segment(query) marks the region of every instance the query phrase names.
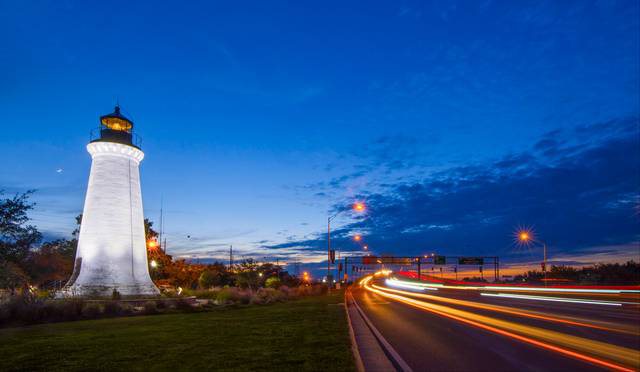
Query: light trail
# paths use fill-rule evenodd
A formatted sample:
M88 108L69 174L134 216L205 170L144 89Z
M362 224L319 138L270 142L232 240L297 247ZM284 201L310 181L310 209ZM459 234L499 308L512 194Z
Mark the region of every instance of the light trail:
M557 297L534 296L528 295L509 294L501 293L494 294L486 293L481 293L482 296L498 297L503 298L508 298L521 299L543 301L561 302L568 303L592 304L597 305L618 306L622 306L622 303L617 302L603 301L599 301L584 299L563 298ZM633 304L632 302L627 304Z
M492 286L487 286L483 287L478 287L484 290L492 290L497 291L501 290L505 291L522 291L545 292L573 293L588 293L611 294L634 293L640 293L640 290L630 290L608 289L598 289L564 288L542 287L514 287Z
M624 366L629 365L636 369L640 368L640 352L626 348L553 331L506 321L472 313L466 311L426 302L381 290L368 285L373 277L367 277L361 281L365 289L386 298L392 299L423 310L481 328L499 334L585 361L608 368L621 371L631 371L635 370ZM613 362L588 355L582 352L592 354L615 361ZM406 292L410 295L415 295L415 293ZM562 345L557 346L553 343ZM392 291L401 292L397 290Z
M548 314L535 311L518 309L518 310L508 307L455 299L446 297L412 293L411 296L453 304L504 313L547 321L608 331L629 334L637 336L640 335L637 328L631 327L631 328L605 322L596 322L588 320L577 319L573 317L568 319L562 316L552 316ZM392 284L397 287L402 288L400 284L405 284L432 289L443 288L442 284L408 282L394 278L390 278L385 281L386 284ZM408 292L397 291L387 288L380 287L372 285L379 289L401 293L408 294ZM491 294L484 294L487 296L498 296ZM636 303L621 302L625 304L634 304ZM437 288L431 288L432 285ZM550 297L554 299L558 297Z
M441 283L424 283L408 282L421 286L436 287L449 289L470 290L508 291L516 291L547 292L551 293L555 292L560 293L579 293L602 294L640 294L640 290L630 289L609 289L587 288L569 288L547 287L519 286L501 286L489 285L485 286L481 285L449 285ZM404 281L394 278L394 280L405 282L409 281Z
M596 329L636 335L639 335L636 329L630 330L626 329L600 325L561 318L562 317L552 316L543 313L526 310L516 310L512 308L498 305L487 304L464 300L448 298L448 297L437 296L418 293L413 293L381 287L372 283L372 287L381 290L401 294L408 295L429 300L486 310L547 321L552 322Z
M428 290L437 291L437 288L419 286L411 283L399 281L395 281L390 279L386 279L385 283L390 286L395 287L423 291Z

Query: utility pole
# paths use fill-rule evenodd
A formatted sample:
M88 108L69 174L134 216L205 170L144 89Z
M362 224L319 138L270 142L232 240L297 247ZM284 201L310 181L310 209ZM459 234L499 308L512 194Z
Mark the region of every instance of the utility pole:
M231 270L233 265L233 250L232 245L230 245L229 252L229 270Z
M162 245L163 241L163 230L164 226L163 213L163 197L161 194L161 199L160 218L160 227L159 240L161 247L160 247L166 254L166 247L163 249Z
M339 265L340 264L336 265L336 278L335 280L339 282L340 280L340 274L341 274L339 269ZM337 258L337 260L336 262L340 263L341 257L340 259L341 253L338 249L337 253L338 254Z
M331 239L330 237L331 229L330 225L332 217L328 217L327 228L328 233L327 238L328 252L327 269L327 277L326 277L329 293L330 291L331 285L330 280L331 266Z

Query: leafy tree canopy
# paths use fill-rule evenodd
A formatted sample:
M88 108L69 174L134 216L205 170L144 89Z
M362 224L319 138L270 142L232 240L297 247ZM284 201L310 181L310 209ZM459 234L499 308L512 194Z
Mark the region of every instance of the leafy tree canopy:
M20 194L16 194L13 198L0 199L0 261L12 262L21 266L27 258L30 250L32 246L40 241L42 237L40 233L35 226L27 225L29 219L27 212L33 208L35 204L28 201L33 191L28 191Z

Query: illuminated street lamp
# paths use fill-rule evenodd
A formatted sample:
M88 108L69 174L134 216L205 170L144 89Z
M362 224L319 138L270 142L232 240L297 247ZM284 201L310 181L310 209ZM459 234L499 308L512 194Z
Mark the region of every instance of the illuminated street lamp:
M545 287L547 284L547 246L545 242L540 241L536 239L531 229L521 229L516 232L517 241L524 245L528 245L532 244L537 241L538 243L542 244L543 248L543 261L542 268L544 277L544 281Z
M355 235L354 238L354 240L358 242L362 240L362 236L360 235Z
M151 268L155 268L153 269L157 268L158 264L156 260L151 260L150 264Z
M330 223L336 216L342 212L342 209L334 214L328 217L327 229L328 233L327 238L328 253L327 274L327 278L329 278L331 271L331 237L330 239L331 230ZM362 202L358 201L353 204L352 209L357 212L361 213L366 210L366 205Z

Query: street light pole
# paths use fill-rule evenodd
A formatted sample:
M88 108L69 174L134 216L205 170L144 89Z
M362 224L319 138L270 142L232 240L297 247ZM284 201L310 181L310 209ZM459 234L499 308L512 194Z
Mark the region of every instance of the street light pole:
M330 224L332 219L336 216L339 212L329 217L328 216L327 229L328 234L327 239L328 252L327 269L327 274L326 276L327 284L330 291L331 285L330 281L331 263L331 237L330 239L331 229Z
M332 284L329 277L331 273L331 236L330 238L331 230L331 221L339 214L344 210L339 210L334 214L328 217L327 222L327 247L328 251L327 274L327 284L330 291L330 289ZM353 209L357 212L363 212L366 208L364 203L360 202L353 203Z
M542 266L544 287L548 286L547 285L547 247L546 242L543 242L535 238L535 236L528 230L522 230L517 233L517 239L521 242L525 244L529 244L535 242L541 243L543 246L543 262Z

